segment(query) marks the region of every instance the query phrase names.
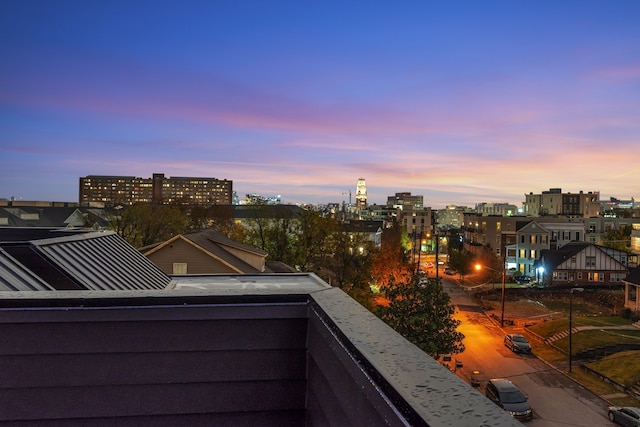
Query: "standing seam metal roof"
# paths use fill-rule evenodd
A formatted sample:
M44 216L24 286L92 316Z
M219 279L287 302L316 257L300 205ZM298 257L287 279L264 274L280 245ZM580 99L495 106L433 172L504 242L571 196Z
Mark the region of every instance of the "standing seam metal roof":
M42 280L0 247L0 291L43 291L52 290L54 289Z
M77 281L88 289L95 290L125 290L148 289L164 289L170 284L171 278L166 275L145 257L134 249L116 233L110 232L95 232L63 238L59 238L31 241L37 250L57 265Z

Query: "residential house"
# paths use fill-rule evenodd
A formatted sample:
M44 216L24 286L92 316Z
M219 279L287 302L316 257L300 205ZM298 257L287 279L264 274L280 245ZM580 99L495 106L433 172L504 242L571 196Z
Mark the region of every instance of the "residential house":
M342 223L342 231L351 236L353 240L367 242L371 243L374 247L379 248L381 247L381 243L383 228L383 221L377 221L353 220L349 220Z
M534 266L540 255L543 250L560 248L570 242L577 241L584 241L585 232L583 223L579 221L574 222L570 222L566 219L559 221L550 222L545 220L544 222L535 220L519 222L516 232L516 243L510 248L515 254L515 268L522 274L532 277L537 277L538 273L535 270Z
M629 272L629 268L626 262L625 252L599 246L585 242L570 242L557 249L545 249L541 251L540 258L534 265L535 269L538 273L538 277L541 282L549 286L576 285L582 286L607 285L621 285Z
M143 254L167 275L202 274L252 274L270 272L282 272L284 263L270 263L266 261L267 253L257 248L234 241L217 231L208 228L208 230L178 235L164 242L139 249ZM296 271L291 266L284 270L290 273Z

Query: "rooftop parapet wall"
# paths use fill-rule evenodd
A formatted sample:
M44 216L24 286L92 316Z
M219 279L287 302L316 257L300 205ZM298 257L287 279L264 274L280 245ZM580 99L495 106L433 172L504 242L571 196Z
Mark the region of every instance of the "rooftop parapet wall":
M164 291L119 291L8 292L0 294L0 359L5 369L0 371L0 421L40 422L44 425L89 425L110 422L126 425L157 422L196 425L289 425L294 426L333 425L518 426L518 422L402 337L337 288L331 288L312 275L285 275L278 284L275 276L267 276L266 285L260 285L260 276L215 277L215 284L206 287L206 276L191 280L191 284Z

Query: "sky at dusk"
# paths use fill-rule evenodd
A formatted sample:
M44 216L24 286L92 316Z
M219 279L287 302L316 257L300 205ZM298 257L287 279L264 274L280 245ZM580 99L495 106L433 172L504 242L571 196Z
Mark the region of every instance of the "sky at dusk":
M601 200L640 198L640 0L463 1L161 1L72 1L2 0L0 6L0 198L57 201L78 201L78 177L90 175L121 175L149 178L153 175L228 178L241 199L248 193L281 195L284 203L319 203L347 201L360 177L366 178L369 203L385 204L387 196L406 191L424 195L424 204L438 209L450 204L473 206L481 202L508 202L520 206L526 193L562 188L563 192L599 191Z

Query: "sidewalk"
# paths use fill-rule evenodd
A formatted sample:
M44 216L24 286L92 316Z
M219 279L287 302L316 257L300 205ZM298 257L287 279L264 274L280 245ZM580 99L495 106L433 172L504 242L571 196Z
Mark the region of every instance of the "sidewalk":
M635 324L630 325L606 326L581 326L575 327L570 330L573 335L579 331L588 330L637 330L640 328ZM568 329L557 333L546 339L545 342L549 344L566 337L570 334Z

